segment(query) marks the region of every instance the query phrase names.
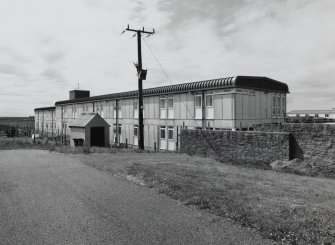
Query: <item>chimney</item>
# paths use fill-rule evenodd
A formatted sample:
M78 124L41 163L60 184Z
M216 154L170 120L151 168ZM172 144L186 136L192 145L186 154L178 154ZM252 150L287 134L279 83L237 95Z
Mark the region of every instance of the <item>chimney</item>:
M69 91L69 98L70 100L74 100L76 99L90 97L90 91L84 90L71 90L73 91Z

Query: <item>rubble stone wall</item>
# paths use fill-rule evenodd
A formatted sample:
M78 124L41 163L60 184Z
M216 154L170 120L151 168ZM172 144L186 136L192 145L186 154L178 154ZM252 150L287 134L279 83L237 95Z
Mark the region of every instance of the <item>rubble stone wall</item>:
M192 155L197 155L207 157L211 157L217 160L224 161L246 161L252 163L263 163L268 164L276 160L289 160L289 146L290 134L285 132L268 132L246 131L220 131L198 130L182 130L180 135L181 151L182 152Z

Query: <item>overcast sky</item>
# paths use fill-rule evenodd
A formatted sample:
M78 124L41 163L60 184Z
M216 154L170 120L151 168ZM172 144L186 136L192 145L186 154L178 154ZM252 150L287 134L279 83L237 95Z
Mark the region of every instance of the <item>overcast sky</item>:
M90 90L92 95L97 95L138 89L135 67L132 62L137 60L137 41L130 32L119 35L129 23L131 28L139 28L143 26L148 30L155 28L156 34L144 39L142 43L143 59L143 67L148 69L147 79L144 83L144 88L239 75L264 76L287 83L291 92L288 99L288 109L329 109L335 107L335 0L154 0L0 0L0 116L32 116L34 108L54 105L55 101L68 99L68 91L76 88L79 82L80 89ZM155 59L148 47L154 52L159 63Z

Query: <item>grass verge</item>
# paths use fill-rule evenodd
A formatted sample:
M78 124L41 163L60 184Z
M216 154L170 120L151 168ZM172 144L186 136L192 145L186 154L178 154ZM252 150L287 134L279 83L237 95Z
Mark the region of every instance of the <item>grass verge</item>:
M208 159L178 154L116 153L111 158L110 154L98 154L81 156L86 163L99 169L134 177L140 183L144 183L149 187L154 188L170 197L181 201L186 205L193 205L199 208L215 214L235 221L260 233L263 237L287 244L320 244L324 242L335 242L335 181L331 179L309 177L239 166L229 165Z

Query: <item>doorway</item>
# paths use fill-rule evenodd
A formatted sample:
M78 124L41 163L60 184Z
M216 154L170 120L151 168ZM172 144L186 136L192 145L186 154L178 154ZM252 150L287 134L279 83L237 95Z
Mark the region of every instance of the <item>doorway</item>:
M91 146L105 147L105 128L103 127L91 127L90 132L91 130Z

